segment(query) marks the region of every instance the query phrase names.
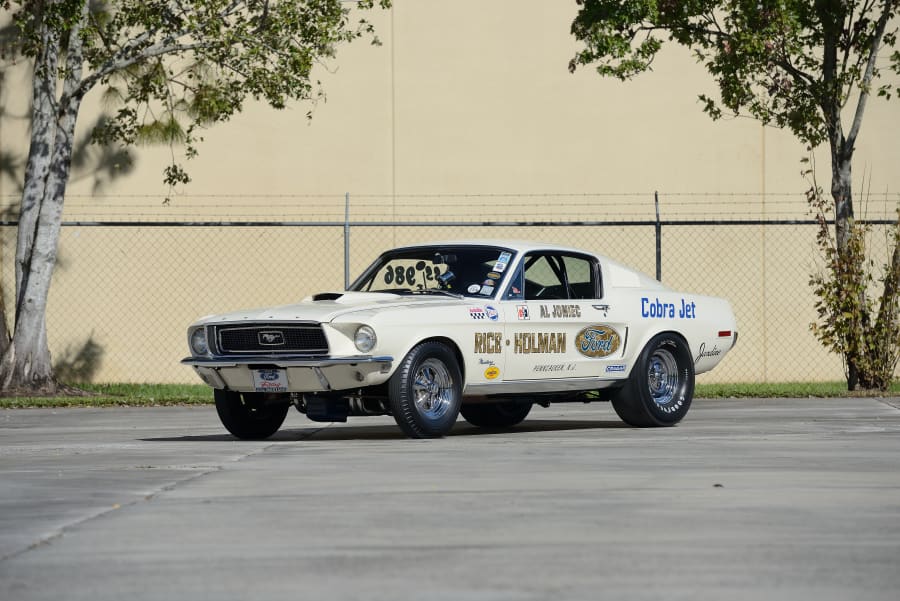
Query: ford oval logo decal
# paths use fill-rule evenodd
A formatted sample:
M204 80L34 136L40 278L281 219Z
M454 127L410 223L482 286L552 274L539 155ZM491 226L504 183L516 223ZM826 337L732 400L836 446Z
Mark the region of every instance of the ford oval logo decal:
M280 331L262 331L258 333L258 341L261 346L277 346L284 345L285 341L283 333Z
M278 380L279 376L278 370L272 369L263 369L258 371L258 375L261 380L266 381L274 381Z
M581 330L576 337L575 344L578 351L583 355L594 358L606 357L615 353L619 348L621 339L617 331L608 326L602 325L591 325Z

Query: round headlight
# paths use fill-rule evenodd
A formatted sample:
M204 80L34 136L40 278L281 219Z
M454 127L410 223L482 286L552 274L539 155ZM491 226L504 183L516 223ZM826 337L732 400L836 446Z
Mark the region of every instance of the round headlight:
M367 353L371 351L375 346L377 342L377 338L373 329L367 325L363 325L357 329L354 338L355 347L362 352Z
M208 354L209 350L205 328L200 327L192 332L190 338L190 345L192 352L196 355L204 355Z

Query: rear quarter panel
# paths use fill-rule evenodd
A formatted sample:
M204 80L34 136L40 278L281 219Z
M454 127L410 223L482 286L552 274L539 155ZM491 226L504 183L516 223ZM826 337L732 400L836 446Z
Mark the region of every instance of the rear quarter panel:
M675 332L684 338L694 359L695 373L703 373L715 367L733 346L736 323L730 304L724 299L664 289L614 288L608 291L607 297L628 326L629 333L626 354L628 365L633 367L641 351L654 336L663 332Z

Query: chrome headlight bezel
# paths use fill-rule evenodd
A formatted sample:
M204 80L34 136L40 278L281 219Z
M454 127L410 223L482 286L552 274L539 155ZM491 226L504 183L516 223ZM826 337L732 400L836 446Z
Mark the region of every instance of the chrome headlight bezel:
M359 351L365 353L371 352L377 344L377 337L373 328L367 325L361 325L356 330L354 336L354 344Z
M198 356L205 356L209 355L210 351L205 327L199 327L192 330L189 334L189 346L193 355Z

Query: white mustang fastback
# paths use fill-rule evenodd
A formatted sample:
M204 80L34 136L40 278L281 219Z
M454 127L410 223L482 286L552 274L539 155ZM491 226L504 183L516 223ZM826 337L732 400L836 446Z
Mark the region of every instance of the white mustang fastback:
M213 390L218 414L226 429L240 439L266 438L280 429L291 404L313 421L344 421L351 415L392 415L405 434L418 438L443 436L451 429L459 414L471 424L487 428L508 428L523 421L535 403L610 401L622 420L633 426L671 426L682 420L691 405L695 375L712 369L737 342L736 321L727 300L677 292L610 259L579 250L545 244L504 241L469 241L424 244L385 251L346 291L319 293L292 305L204 317L190 326L187 333L191 356L184 360Z

